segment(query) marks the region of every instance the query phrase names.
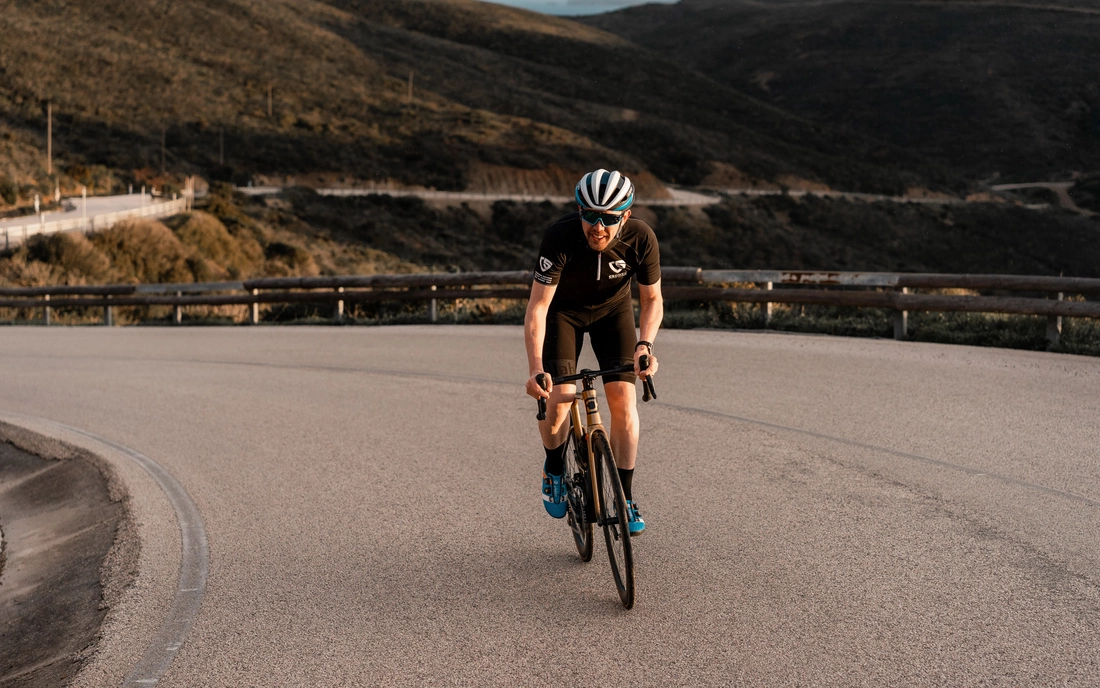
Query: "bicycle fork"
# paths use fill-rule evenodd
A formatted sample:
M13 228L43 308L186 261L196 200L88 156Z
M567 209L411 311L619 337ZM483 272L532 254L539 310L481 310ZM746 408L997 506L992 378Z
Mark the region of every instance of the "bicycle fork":
M597 484L597 469L592 444L593 430L598 428L603 431L602 421L599 412L597 397L593 381L586 378L583 382L581 397L586 412L585 436L587 452L589 484L594 513L598 522L602 512L599 492ZM580 413L578 405L574 404L572 408L575 427L579 427Z

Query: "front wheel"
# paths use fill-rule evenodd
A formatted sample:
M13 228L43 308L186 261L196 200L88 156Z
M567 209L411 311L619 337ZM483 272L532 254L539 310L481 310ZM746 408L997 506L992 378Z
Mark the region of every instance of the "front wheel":
M590 560L593 552L593 529L589 506L591 502L589 491L587 449L584 440L577 435L572 427L570 428L564 454L565 470L565 480L567 489L568 503L567 521L571 529L576 547L581 560L586 562Z
M617 589L623 606L628 609L632 608L635 596L634 573L631 540L628 529L628 514L625 496L607 437L602 431L595 431L591 443L596 465L600 507L599 522L603 528L610 562Z

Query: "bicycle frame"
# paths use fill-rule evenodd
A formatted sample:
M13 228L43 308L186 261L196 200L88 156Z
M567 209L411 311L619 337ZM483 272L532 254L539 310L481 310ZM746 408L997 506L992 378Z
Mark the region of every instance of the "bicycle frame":
M584 440L587 452L589 492L592 497L594 514L602 514L599 494L595 482L596 470L594 454L592 447L592 434L594 430L598 429L606 434L599 411L599 407L593 378L587 377L583 379L583 385L579 397L575 398L570 408L571 419L574 433L579 433L578 438ZM581 425L581 418L580 407L583 402L585 410L585 424Z

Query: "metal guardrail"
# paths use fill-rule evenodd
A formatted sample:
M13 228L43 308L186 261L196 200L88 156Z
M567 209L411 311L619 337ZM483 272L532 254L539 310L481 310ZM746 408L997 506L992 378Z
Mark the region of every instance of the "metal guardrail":
M50 234L68 231L92 231L106 229L123 220L140 217L165 217L183 212L187 209L188 198L182 197L175 200L160 202L133 209L84 217L46 222L41 215L23 224L10 226L0 229L2 245L5 250L25 242L31 237L40 234Z
M666 267L662 269L665 300L761 303L768 319L774 303L881 308L894 311L894 337L903 338L907 335L908 311L967 312L1034 315L1048 317L1047 337L1055 345L1060 337L1062 317L1100 318L1100 302L1064 300L1064 294L1100 295L1100 279L1046 276L759 270L707 270L691 267ZM47 325L52 307L103 307L105 323L113 323L113 307L165 305L175 306L175 322L181 322L183 306L250 305L250 322L258 323L260 303L333 303L335 319L343 319L345 303L396 301L428 301L431 321L436 321L437 301L461 299L527 299L533 276L530 271L437 273L382 275L264 278L231 282L81 286L0 287L0 308L43 309ZM914 290L960 289L999 292L1046 293L1047 298L1013 295L957 295L910 292ZM753 288L728 286L754 284Z

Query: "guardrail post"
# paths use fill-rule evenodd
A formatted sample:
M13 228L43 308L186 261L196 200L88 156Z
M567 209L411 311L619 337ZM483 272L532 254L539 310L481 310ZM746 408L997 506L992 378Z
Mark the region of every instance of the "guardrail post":
M770 324L773 314L773 305L770 301L763 304L764 309L765 323L766 326ZM773 282L770 281L765 283L765 289L769 291L773 291Z
M48 304L50 300L50 295L45 293L44 298L47 304L44 308L44 322L45 326L50 326L51 322L51 308Z
M904 310L895 310L893 316L893 323L894 337L897 341L907 338L908 312ZM901 294L908 294L908 288L903 287L897 292Z
M437 299L433 298L430 301L429 312L430 322L435 323L437 320ZM431 291L437 291L437 285L431 285L430 288Z
M182 320L182 306L178 303L174 305L173 323L177 325L181 324ZM182 297L182 292L177 290L176 295L178 297Z
M113 318L113 306L109 305L104 306L104 325L110 327L114 325ZM108 295L106 298L110 298Z
M11 249L10 248L10 238L9 229L5 229L4 233L5 235L5 250Z
M344 301L341 299L336 301L336 303L333 318L338 323L342 321L344 317ZM344 293L344 287L336 287L335 290L338 293Z
M251 303L250 323L254 325L259 323L259 314L258 310L259 304L256 300ZM257 296L259 291L258 289L252 289L251 292L253 296Z
M1047 316L1046 336L1049 350L1057 349L1060 344L1060 338L1063 324L1061 316ZM1064 292L1058 292L1056 298L1060 301L1064 300Z

